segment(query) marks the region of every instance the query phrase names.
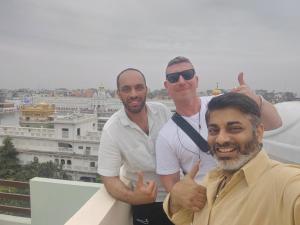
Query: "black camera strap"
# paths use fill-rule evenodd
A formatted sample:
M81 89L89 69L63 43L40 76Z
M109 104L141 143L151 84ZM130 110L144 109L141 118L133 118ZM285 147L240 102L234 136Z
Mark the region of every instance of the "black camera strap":
M172 120L188 135L194 142L199 148L202 151L206 153L209 153L209 147L207 142L200 134L200 133L195 130L183 117L176 112L175 112L172 117Z

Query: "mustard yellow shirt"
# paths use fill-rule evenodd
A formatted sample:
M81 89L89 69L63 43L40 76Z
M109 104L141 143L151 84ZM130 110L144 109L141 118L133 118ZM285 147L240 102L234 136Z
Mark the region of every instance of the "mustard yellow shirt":
M212 225L300 225L300 166L283 164L276 161L271 160L264 151L260 151L256 156L243 167L233 175L231 179L216 197L216 193L218 185L223 177L222 171L217 169L214 170L208 174L204 185L207 187L207 202L204 208L200 212L194 213L186 209L182 209L176 213L171 218L168 212L169 196L165 199L164 208L170 218L175 224Z

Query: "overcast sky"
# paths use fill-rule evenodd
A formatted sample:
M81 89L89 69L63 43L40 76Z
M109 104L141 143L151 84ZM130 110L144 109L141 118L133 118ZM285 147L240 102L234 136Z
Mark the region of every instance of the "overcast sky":
M149 1L139 0L0 0L0 88L85 88L103 85L114 90L116 76L123 68L136 67L144 72L151 90L163 88L164 72L167 62L175 56L182 55L191 59L200 78L200 89L213 89L218 81L221 88L230 88L237 85L237 73L244 71L246 82L254 89L261 89L296 92L300 95L300 15L299 10L300 2L296 0L253 0L249 1L233 0L153 0Z

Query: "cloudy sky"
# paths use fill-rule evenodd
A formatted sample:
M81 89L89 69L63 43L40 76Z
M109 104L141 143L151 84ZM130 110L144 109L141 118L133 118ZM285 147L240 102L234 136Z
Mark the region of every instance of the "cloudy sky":
M115 89L115 79L118 72L127 67L136 67L144 72L151 90L163 88L164 72L167 62L175 56L182 55L191 59L200 78L200 88L204 90L215 87L218 81L220 87L229 88L237 86L237 72L244 71L246 82L254 89L261 89L297 92L300 96L300 15L299 10L300 2L296 0L254 0L250 1L232 0L153 0L149 1L139 0L0 0L0 88L85 88L103 85L108 88Z

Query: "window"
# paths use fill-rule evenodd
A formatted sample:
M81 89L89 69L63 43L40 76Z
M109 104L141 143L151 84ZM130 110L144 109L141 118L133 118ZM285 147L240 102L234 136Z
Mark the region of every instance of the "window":
M72 145L68 143L59 142L58 145L58 147L65 148L72 148Z
M62 128L62 138L68 138L69 136L69 129L67 128Z
M90 155L91 149L91 147L87 146L85 152L86 155Z
M33 159L34 162L38 162L39 160L37 159L39 158L35 156Z
M77 128L77 136L80 136L80 128Z
M83 149L83 146L78 146L78 149Z
M67 165L71 165L72 164L71 160L67 160Z
M63 159L61 159L61 164L64 165L65 164L65 160Z
M90 167L95 167L95 162L90 162Z

